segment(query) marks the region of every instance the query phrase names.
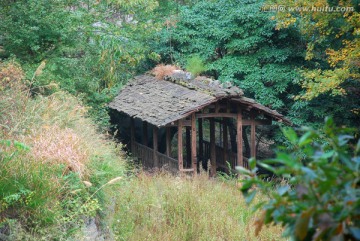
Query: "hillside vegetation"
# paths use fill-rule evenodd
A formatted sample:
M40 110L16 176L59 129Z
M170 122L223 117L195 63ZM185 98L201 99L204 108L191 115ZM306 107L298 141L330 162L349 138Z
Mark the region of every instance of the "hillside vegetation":
M77 233L84 224L86 218L101 215L107 215L106 203L110 200L107 192L111 192L111 188L105 187L98 191L101 186L114 178L123 176L125 170L123 161L115 144L96 132L96 128L90 119L85 116L86 110L77 99L64 92L58 92L47 97L39 96L34 97L30 96L29 88L23 83L23 73L20 67L14 62L0 64L0 161L0 234L7 235L10 240L39 240L64 239Z
M125 157L117 146L103 135L96 133L96 127L86 115L86 110L76 98L62 91L46 96L30 96L29 89L23 80L24 74L20 66L14 62L0 64L1 93L0 98L0 204L0 240L81 240L87 237L87 230L90 220L95 220L98 230L95 236L111 240L259 240L280 239L282 230L278 227L267 228L255 239L253 227L254 222L259 215L251 212L241 195L235 180L210 180L206 172L195 178L185 177L175 177L168 174L148 175L126 165Z

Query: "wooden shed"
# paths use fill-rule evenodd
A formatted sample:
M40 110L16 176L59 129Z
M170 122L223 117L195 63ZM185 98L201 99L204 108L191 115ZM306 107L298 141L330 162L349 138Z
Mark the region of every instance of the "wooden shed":
M257 125L271 125L273 120L289 124L291 123L279 113L243 96L243 92L240 88L233 86L229 83L223 83L203 77L193 79L188 73L179 71L160 80L149 74L137 76L126 85L108 106L113 109L128 115L131 119L128 129L131 133L131 152L145 167L154 168L167 168L172 171L189 172L196 174L199 168L198 162L210 161L210 172L213 176L218 168L225 169L229 167L233 169L237 166L248 167L248 158L243 155L243 126L250 126L250 157L256 157L255 141L256 129ZM229 125L231 119L236 127L235 149L230 147L231 136L229 136ZM159 152L159 130L165 135L165 142L160 145L166 145L163 152ZM135 118L143 124L137 126L142 134L141 138L135 138ZM209 141L204 140L204 127L209 128ZM152 127L152 146L149 145L149 131ZM215 133L216 124L221 130L221 135ZM187 153L187 160L184 160L184 153ZM184 139L183 130L187 131ZM174 155L173 149L177 150ZM176 143L175 147L172 143Z

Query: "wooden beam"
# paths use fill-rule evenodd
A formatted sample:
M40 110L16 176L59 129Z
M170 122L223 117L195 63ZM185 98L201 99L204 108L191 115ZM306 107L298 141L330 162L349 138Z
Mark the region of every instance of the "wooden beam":
M256 158L256 133L255 116L252 112L251 115L251 149L250 147L251 153L251 157Z
M211 176L215 176L216 172L216 151L215 134L215 124L214 119L210 119L210 155L211 169L211 173L210 171Z
M196 117L194 112L191 117L191 124L192 122L191 129L191 155L192 167L194 170L194 175L198 174L197 173L197 149L196 144L197 140L196 129Z
M171 157L171 131L170 127L166 127L166 155L169 157Z
M154 126L153 127L153 156L154 166L155 168L159 168L159 161L157 153L158 151L158 127Z
M228 128L226 121L228 119L224 118L223 119L223 147L224 151L223 152L223 156L224 162L226 162L228 158L227 156L228 144L228 130L227 126Z
M179 171L182 171L183 169L183 144L182 131L183 127L182 122L183 122L181 118L179 121L178 119L178 161Z
M200 117L200 119L198 119L198 125L199 141L199 155L202 160L203 156L203 121Z
M208 118L223 117L236 118L236 114L228 113L198 113L197 115L196 113L196 118Z
M243 124L242 121L242 109L240 108L238 108L237 113L237 120L236 118L237 124L237 129L236 127L237 133L237 165L242 167L244 166L243 159L243 146L242 129Z
M131 134L130 141L130 147L132 152L136 151L135 150L135 122L134 118L131 117L130 122L130 130Z
M143 121L142 124L142 128L143 134L142 139L143 145L148 146L148 126L146 121Z
M249 119L251 120L243 120L243 124L241 125L245 126L252 125L250 124L254 123L254 125L272 125L272 120L268 119L262 120L253 120Z

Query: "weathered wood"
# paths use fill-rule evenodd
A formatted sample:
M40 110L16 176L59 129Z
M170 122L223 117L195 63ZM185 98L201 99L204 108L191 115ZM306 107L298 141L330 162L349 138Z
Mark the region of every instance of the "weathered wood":
M154 166L155 168L159 168L159 161L157 153L158 151L158 128L155 126L153 126L153 154Z
M211 176L215 176L216 172L216 152L215 135L215 124L214 119L210 119L210 157L211 169L211 173L210 171Z
M199 155L201 159L204 157L203 144L203 121L202 119L198 119L198 124L199 146Z
M237 129L236 127L237 133L237 165L242 167L244 166L243 159L243 147L242 130L242 125L243 127L242 120L242 111L239 107L238 109L236 123L237 121Z
M143 125L142 128L143 132L142 141L143 145L148 146L148 125L146 121L143 121L142 124Z
M224 149L223 156L224 161L226 162L228 158L227 156L228 144L228 130L227 126L228 128L226 121L228 120L225 118L223 118L223 146Z
M181 119L179 120L178 121L178 159L179 171L182 171L183 167L183 144L182 131L183 127L182 123L182 119Z
M254 113L251 113L251 136L250 134L251 138L251 157L256 158L256 135L255 131L256 133L255 117Z
M272 124L272 120L268 119L264 119L266 120L243 120L243 121L242 125L245 126L251 125L253 123L255 125L270 125Z
M135 138L135 122L134 118L131 118L130 123L130 129L131 135L130 139L131 151L134 152L135 146L134 148Z
M223 117L236 118L236 114L230 113L198 113L197 115L196 113L196 118L210 118Z
M190 168L191 164L191 126L189 127L184 128L186 129L186 141L185 145L186 153L186 165L185 163L186 168Z
M195 114L192 114L191 119L191 124L192 122L191 129L191 155L192 167L194 170L194 175L198 174L197 173L197 149L196 144L197 140L196 129L196 119Z
M171 157L171 131L170 127L166 127L166 155L169 157Z
M196 118L215 118L219 117L226 118L237 118L237 114L229 113L198 113L197 115L196 113ZM270 119L265 119L263 120L254 120L255 125L270 125L272 124L272 120ZM248 126L251 125L252 121L246 119L242 121L242 125L244 126ZM215 120L215 122L222 122L222 120Z

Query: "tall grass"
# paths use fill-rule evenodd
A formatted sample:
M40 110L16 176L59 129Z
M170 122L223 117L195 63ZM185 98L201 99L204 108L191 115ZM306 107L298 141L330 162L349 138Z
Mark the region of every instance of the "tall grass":
M257 238L254 234L255 230L254 222L259 214L252 214L251 209L245 203L238 189L234 183L224 182L217 180L210 180L205 173L194 178L176 177L164 173L153 176L141 172L137 177L124 184L121 190L121 194L117 201L113 226L116 236L118 240L281 240L281 227L270 227L263 230Z
M0 63L0 234L5 234L12 240L35 240L64 239L76 236L84 225L85 217L94 216L98 214L107 215L106 204L114 193L113 189L103 185L110 180L125 173L124 162L115 145L104 136L96 132L96 127L86 115L87 111L76 98L64 92L58 92L50 96L40 96L32 97L27 86L23 81L23 74L20 67L15 63Z

